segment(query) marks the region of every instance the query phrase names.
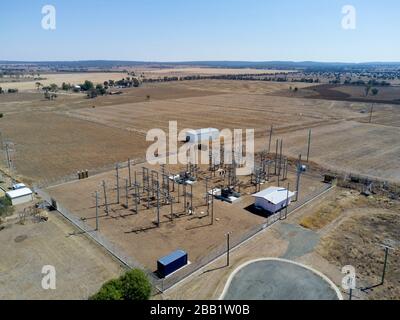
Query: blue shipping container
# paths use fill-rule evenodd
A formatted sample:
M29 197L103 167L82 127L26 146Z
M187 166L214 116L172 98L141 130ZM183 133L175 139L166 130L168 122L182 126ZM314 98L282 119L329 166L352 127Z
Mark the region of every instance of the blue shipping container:
M186 252L182 250L177 250L169 255L160 259L157 264L158 268L158 272L161 277L166 277L181 268L188 264L188 256Z

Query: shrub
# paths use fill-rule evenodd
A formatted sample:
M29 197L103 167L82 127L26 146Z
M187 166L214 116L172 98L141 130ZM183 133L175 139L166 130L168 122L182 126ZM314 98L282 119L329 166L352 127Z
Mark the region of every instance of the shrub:
M0 113L0 118L3 118L4 117L3 113Z
M123 300L122 290L121 285L121 281L118 279L114 280L112 280L104 284L97 294L96 294L89 299L92 300L98 300L102 301L111 300Z
M128 272L122 276L118 279L112 280L104 284L98 293L97 293L90 298L90 300L134 300L139 301L148 300L150 297L152 288L150 283L145 273L139 269L135 269Z
M136 269L127 273L120 278L122 285L122 289L125 300L138 300L140 301L149 299L151 294L151 285L147 277L144 272L138 269Z
M1 198L0 199L0 217L3 216L7 216L11 215L14 211L14 209L12 206L11 200L5 197Z

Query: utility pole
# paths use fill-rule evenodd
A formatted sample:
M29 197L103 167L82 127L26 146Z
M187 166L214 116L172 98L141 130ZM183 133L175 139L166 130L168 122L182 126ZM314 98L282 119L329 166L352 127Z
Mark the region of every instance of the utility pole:
M104 195L104 199L106 211L107 216L109 213L109 208L107 198L106 186L106 182L104 180L102 183Z
M186 199L187 201L187 190L186 183L185 181L183 185L184 201L184 210L186 215L188 212L187 203Z
M280 177L282 169L283 152L283 138L280 143L280 150L279 163L278 176Z
M296 190L296 201L300 200L299 199L300 185L300 181L302 170L301 158L302 158L301 154L300 153L297 167L297 173Z
M132 160L128 159L128 167L129 183L129 187L132 187L132 183L131 170L131 161Z
M387 245L383 245L385 252L384 265L382 274L381 283L380 285L384 285L386 273L387 268L387 264L388 260L389 250L393 250L395 249Z
M209 206L210 207L209 197L208 184L209 177L206 177L205 181L206 191L206 197L205 195L207 206L207 214L208 216L210 212L209 208L210 210Z
M278 157L279 140L277 138L276 143L276 147L275 162L275 175L277 175L277 171Z
M229 232L225 235L227 239L227 265L225 266L229 267L230 265L230 232Z
M310 129L309 132L308 143L307 158L307 164L309 161L311 146L311 141L312 133L312 129Z
M119 177L119 164L116 164L116 180L117 196L117 202L119 205L120 201L120 194Z
M211 225L215 224L214 223L214 190L213 188L211 199Z
M170 195L169 198L171 209L171 223L174 219L173 206L174 199L172 195Z
M287 197L286 201L285 216L285 220L287 219L288 213L289 199L289 195L290 183L288 183L287 190Z
M128 194L129 183L127 178L125 181L126 182L125 185L125 195L126 197L125 202L125 206L127 210L129 207L129 202L128 198L129 192Z
M8 168L11 170L11 161L9 151L9 146L7 143L5 146L6 155L7 163Z
M271 148L272 139L273 133L273 125L271 125L269 140L268 151L268 155L270 154Z
M96 213L96 231L99 231L99 214L98 210L99 202L99 195L97 191L96 190L95 197Z
M373 114L374 108L374 104L372 104L370 112L370 116L369 123L372 123Z
M156 184L157 190L157 225L159 229L160 226L160 192L159 183L157 180Z

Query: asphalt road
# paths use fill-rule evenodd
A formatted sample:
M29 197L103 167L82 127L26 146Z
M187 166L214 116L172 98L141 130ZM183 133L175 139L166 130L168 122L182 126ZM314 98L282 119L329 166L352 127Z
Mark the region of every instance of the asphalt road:
M326 280L310 270L294 264L282 261L267 260L255 262L246 266L235 275L225 295L224 300L339 300L335 291Z

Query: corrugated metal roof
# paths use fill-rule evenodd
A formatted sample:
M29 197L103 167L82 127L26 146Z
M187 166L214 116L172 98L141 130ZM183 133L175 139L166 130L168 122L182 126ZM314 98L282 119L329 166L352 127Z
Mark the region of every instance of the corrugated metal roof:
M26 188L26 185L22 183L18 183L13 185L13 190L22 189L22 188Z
M272 203L276 205L286 200L287 199L288 191L287 189L278 187L271 187L269 188L264 190L258 193L253 195L253 197L259 198L263 198ZM296 193L289 191L289 199L293 197Z
M181 250L177 250L169 255L164 257L159 260L160 263L165 266L170 264L172 262L178 259L183 257L184 256L188 254L185 251Z
M6 193L7 196L12 199L18 198L23 196L30 195L34 192L28 188L20 188L22 189L13 190Z

